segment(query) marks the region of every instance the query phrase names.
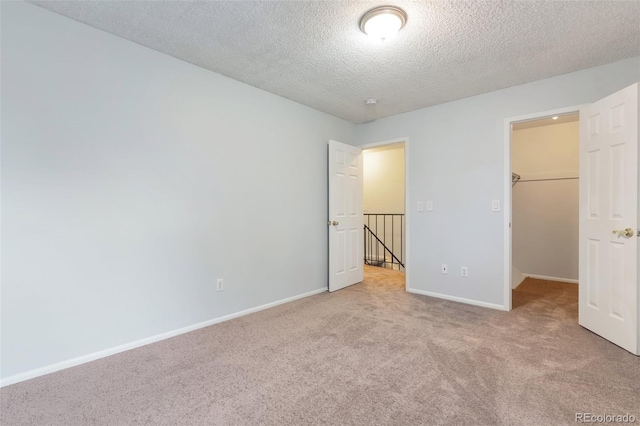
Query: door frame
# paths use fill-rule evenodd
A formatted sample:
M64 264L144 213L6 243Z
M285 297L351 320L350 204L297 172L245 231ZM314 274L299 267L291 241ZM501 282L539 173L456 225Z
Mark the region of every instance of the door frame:
M503 208L504 214L503 219L504 249L504 277L503 310L508 311L512 311L512 229L511 225L512 219L512 166L511 161L512 151L511 128L512 124L536 120L550 117L575 113L579 113L582 108L588 104L581 104L572 106L522 115L505 118L504 123L504 181Z
M405 256L405 292L409 288L410 274L410 262L408 261L410 252L410 211L409 206L411 205L409 201L409 164L408 160L409 146L409 137L402 138L398 138L367 144L357 146L363 150L384 146L404 144L404 158L405 174L404 178L405 184L405 192L404 196L405 204Z

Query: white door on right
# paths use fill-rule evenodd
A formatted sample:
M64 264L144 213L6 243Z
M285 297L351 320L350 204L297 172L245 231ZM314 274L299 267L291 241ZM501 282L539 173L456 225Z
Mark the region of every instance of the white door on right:
M637 83L580 110L580 199L579 324L636 355L640 354L639 341L638 240L638 84Z

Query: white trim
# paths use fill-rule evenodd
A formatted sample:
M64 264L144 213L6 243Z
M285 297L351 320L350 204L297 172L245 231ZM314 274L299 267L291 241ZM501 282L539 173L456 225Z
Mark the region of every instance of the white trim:
M529 278L544 280L562 282L567 283L578 284L578 280L576 279L570 279L564 278L554 277L539 275L534 274L522 273L522 276L526 278L527 277L531 277Z
M503 310L510 311L512 307L512 239L511 227L512 215L512 190L511 147L511 124L521 122L530 121L542 118L578 112L585 106L585 104L573 106L506 118L504 122L504 199L503 203L504 217L503 229L504 235L504 257Z
M404 157L405 175L405 236L404 234L405 242L404 252L405 276L405 292L410 288L410 267L411 265L409 261L410 245L410 240L411 236L410 229L410 219L412 215L410 206L413 205L410 203L409 196L410 192L409 189L410 185L409 174L410 167L409 162L409 139L407 136L404 140L404 151L405 159Z
M410 191L409 190L409 137L404 137L362 145L359 146L362 150L388 145L404 144L405 187L405 249L404 253L405 257L405 290L409 292L410 274L410 264L409 260L410 246L410 222L411 204L409 198Z
M305 293L276 301L206 321L181 328L114 347L60 362L21 373L0 380L0 387L6 386L76 366L116 354L160 341L206 327L273 307L300 299L326 292L327 288L322 288Z
M437 298L466 304L499 310L508 310L502 305L496 304L469 299L453 296L432 292L410 288L407 288L407 292Z
M504 229L504 263L503 304L502 309L508 311L512 311L512 235L511 231L512 211L512 178L511 155L511 125L514 119L505 119L504 132L505 149L504 162L504 172L505 176L503 201L504 221L503 225ZM506 177L507 173L509 176L508 183Z

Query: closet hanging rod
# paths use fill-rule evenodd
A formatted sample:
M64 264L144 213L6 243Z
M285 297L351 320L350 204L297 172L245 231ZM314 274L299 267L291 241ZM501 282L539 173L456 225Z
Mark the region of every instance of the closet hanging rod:
M524 182L543 181L549 181L564 180L568 180L579 179L579 177L560 177L556 178L542 178L522 179L517 180L520 182Z

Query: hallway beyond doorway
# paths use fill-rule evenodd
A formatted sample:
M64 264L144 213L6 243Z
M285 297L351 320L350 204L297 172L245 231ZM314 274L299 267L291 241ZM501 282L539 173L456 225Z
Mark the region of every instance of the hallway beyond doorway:
M383 267L364 265L364 279L363 283L367 285L367 287L374 290L393 291L405 291L405 275L404 271L399 271L392 269Z

